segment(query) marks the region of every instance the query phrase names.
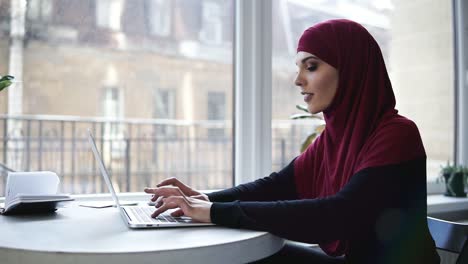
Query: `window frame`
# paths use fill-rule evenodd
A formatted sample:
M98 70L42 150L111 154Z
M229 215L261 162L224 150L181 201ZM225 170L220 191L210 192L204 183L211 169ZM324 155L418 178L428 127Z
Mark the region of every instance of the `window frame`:
M468 13L462 10L468 11L468 2L461 0L452 0L453 10L454 43L454 60L455 68L454 72L455 100L455 142L454 151L455 163L458 164L468 165L468 140L465 136L468 132L468 91L464 88L468 86L468 63L465 62L468 56L468 37L464 37L465 29L468 25Z
M272 1L268 0L247 1L236 0L234 15L235 22L234 39L234 146L234 185L252 181L271 173L272 166L271 147L272 149L271 135L272 111L271 107L272 97L271 85L272 81Z
M463 137L468 133L468 92L464 87L468 86L468 67L463 58L468 56L468 41L463 40L464 32L464 24L468 25L468 16L467 12L463 12L464 9L468 11L468 3L462 0L452 0L452 15L454 38L453 44L454 51L453 55L454 65L454 122L454 144L453 148L454 154L454 163L458 165L468 165L468 139ZM433 182L427 182L427 194L429 195L442 194L445 190L445 184L442 182L431 181ZM467 76L467 78L462 77Z

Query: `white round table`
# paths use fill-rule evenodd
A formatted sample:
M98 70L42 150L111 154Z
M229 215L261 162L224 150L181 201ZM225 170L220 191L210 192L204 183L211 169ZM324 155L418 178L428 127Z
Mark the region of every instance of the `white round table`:
M123 263L199 263L244 263L266 257L275 253L283 246L284 240L266 232L234 229L215 226L205 227L170 228L137 230L129 229L124 223L117 209L112 207L100 209L81 207L76 202L72 202L65 208L59 208L56 213L48 215L24 216L0 216L0 256L2 264L13 263L32 263L37 264L48 263L110 263L114 264Z

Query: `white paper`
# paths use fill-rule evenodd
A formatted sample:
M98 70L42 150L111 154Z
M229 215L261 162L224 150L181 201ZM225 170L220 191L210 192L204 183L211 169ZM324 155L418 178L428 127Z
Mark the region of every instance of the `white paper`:
M60 180L56 173L49 171L38 171L34 172L9 172L6 185L6 194L5 201L11 200L19 193L31 195L44 195L57 194L58 187Z
M115 203L112 201L89 201L85 202L81 202L79 205L84 207L99 208L116 207ZM122 206L131 206L136 205L139 203L137 202L130 202L122 201L118 203Z

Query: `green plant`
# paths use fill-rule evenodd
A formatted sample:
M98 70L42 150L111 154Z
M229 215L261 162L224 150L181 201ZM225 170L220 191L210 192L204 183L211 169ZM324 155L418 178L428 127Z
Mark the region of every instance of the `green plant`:
M448 177L454 173L460 173L464 175L465 183L466 184L468 185L468 166L458 165L451 165L447 160L447 164L443 166L441 166L440 174L438 178L437 179L438 182L443 181L445 181L447 177Z
M445 181L447 177L454 173L458 166L450 164L449 160L448 162L447 160L447 164L443 166L441 164L440 174L439 178L436 180L441 181Z
M461 165L451 165L449 161L445 166L441 166L440 175L437 180L438 182L443 181L446 186L446 191L444 195L448 196L461 197L466 197L466 193L464 191L465 185L467 184L468 174L468 167Z
M459 170L461 174L462 172L464 179L464 184L467 185L468 185L468 166L459 166Z
M441 182L445 184L446 188L445 194L443 195L450 196L450 192L448 189L448 182L452 174L455 172L456 166L449 163L451 162L447 161L447 164L443 166L441 164L440 169L439 177L436 180L436 182L441 183Z
M291 119L314 119L323 120L323 117L320 115L313 114L309 112L306 106L300 105L296 105L296 108L305 112L306 113L301 113L295 114L290 116ZM309 135L301 145L301 150L300 148L301 153L304 152L307 148L315 139L325 128L325 124L319 124L315 129L313 133Z
M5 75L0 78L0 91L1 91L11 85L13 82L14 77L10 75Z

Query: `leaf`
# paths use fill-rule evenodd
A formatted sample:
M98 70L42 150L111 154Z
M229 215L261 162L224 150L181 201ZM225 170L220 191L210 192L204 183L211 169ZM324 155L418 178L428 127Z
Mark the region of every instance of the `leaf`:
M326 124L321 124L323 125L320 125L315 128L315 132L318 134L322 133L324 130L326 126L324 125Z
M2 77L1 76L0 81L7 80L13 80L14 78L14 77L10 75L6 75Z
M308 136L304 142L302 143L301 148L301 153L304 152L307 148L314 140L316 138L318 134L316 133L312 133L312 134Z
M313 115L309 113L297 113L299 114L294 114L289 117L292 119L298 119L313 118Z
M309 111L306 106L302 105L296 105L297 110L298 109L306 112L309 113Z
M4 81L0 81L0 91L1 91L11 85L13 83L9 80L2 80Z
M297 113L299 114L294 114L289 117L292 119L307 119L305 118L316 119L323 120L323 118L318 115L314 115L309 113Z
M12 84L12 79L13 81L14 77L10 75L6 75L0 78L0 91L1 91L6 88Z

